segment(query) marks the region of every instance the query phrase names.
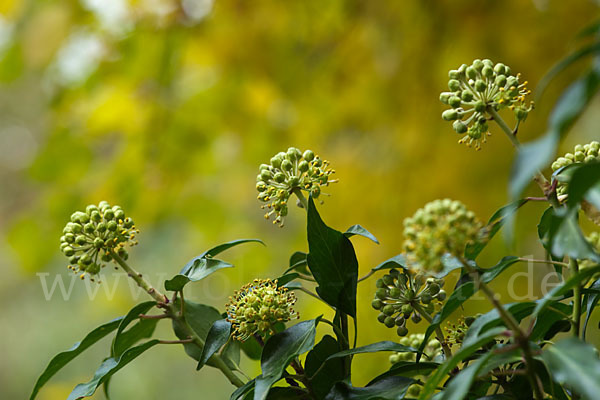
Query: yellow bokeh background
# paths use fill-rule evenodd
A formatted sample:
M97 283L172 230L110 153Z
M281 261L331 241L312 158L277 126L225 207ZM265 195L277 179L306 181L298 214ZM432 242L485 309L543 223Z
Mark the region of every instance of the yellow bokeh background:
M70 212L103 200L121 205L141 229L140 245L131 251L130 262L156 285L175 274L190 258L219 243L238 238L261 238L267 247L250 244L226 252L221 257L237 265L187 287L188 298L222 308L230 294L250 279L280 276L294 250L307 251L303 210L292 209L282 230L265 221L256 198L255 178L259 165L289 146L312 149L331 162L339 182L329 187L319 210L327 223L341 231L358 222L380 239L380 246L359 237L354 240L362 273L401 251L402 220L430 200L447 197L461 200L484 221L505 202L514 150L497 128L480 153L460 145L450 125L439 118L443 108L437 97L446 87L448 70L479 57L507 63L534 87L547 70L582 42L574 37L578 31L598 18L598 5L591 1L509 0L304 1L178 0L3 0L0 5L0 300L4 307L0 316L0 399L26 399L37 377L54 354L68 348L96 326L125 312L144 297L108 270L101 287L71 279L57 244ZM113 398L227 399L232 387L214 370L195 371L195 363L177 346L161 346L140 357L111 380ZM506 244L499 234L478 260L483 267L490 267L505 254L541 256L535 226L544 206L530 203L518 214L514 244ZM64 399L77 383L87 381L108 351L110 341L105 339L57 374L41 392L39 399ZM519 137L524 143L544 133L548 114L562 90L588 66L583 61L565 71L553 83L521 129ZM358 286L359 345L396 338L395 333L378 324L370 304L374 289L372 280ZM563 145L563 149L598 138L599 102L595 100ZM387 368L387 354L363 355L352 377L359 386ZM312 318L331 311L300 293L298 307L303 318ZM535 267L531 296L540 296L539 280L547 268ZM493 284L507 303L509 274ZM476 300L466 305L464 313L488 310L485 301ZM62 282L70 295L63 297L58 286L51 297L44 294L53 282ZM253 377L261 371L257 363L245 359L241 366ZM157 329L157 337L171 339L172 335L166 322ZM588 335L597 341L597 319L592 318ZM526 279L516 281L519 294L529 292ZM511 272L527 272L527 266L517 266ZM456 277L450 276L446 289L450 291ZM410 330L423 331L424 323Z

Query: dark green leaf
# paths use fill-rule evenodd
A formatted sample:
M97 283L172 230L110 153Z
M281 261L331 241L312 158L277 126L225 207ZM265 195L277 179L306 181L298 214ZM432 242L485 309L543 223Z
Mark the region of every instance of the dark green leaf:
M503 320L496 309L492 309L491 311L478 317L469 328L462 344L467 346L474 342L476 342L480 336L490 329L504 324ZM504 309L509 313L514 316L517 321L519 321L530 314L535 307L535 302L522 302L520 303L515 303L503 305Z
M597 293L592 293L587 296L587 306L586 308L587 312L584 324L582 330L583 339L585 340L586 336L586 332L588 323L592 313L597 304L600 299L600 292L595 292ZM593 289L600 290L600 278L592 284L590 288Z
M100 340L113 331L117 329L124 317L120 317L98 327L86 335L82 341L74 345L68 350L57 354L50 362L38 379L30 396L30 400L34 399L39 391L50 378L63 367L92 345Z
M355 235L359 235L369 239L375 243L380 244L377 238L371 233L363 227L360 225L356 224L347 229L344 233L345 236L349 238Z
M291 271L298 270L299 272L308 273L307 264L307 253L298 251L293 253L289 261L289 268L283 273L286 274Z
M205 341L212 326L216 321L222 319L221 315L214 307L196 303L186 300L184 309L185 311L185 318L187 322L198 336ZM195 343L186 343L182 345L188 355L197 361L201 359L203 349ZM183 325L177 320L172 321L173 329L177 337L182 340L188 339L189 337Z
M439 367L440 364L436 362L432 362L424 361L418 363L414 362L401 361L401 362L396 363L386 372L378 376L372 380L369 384L373 383L382 379L389 376L401 376L408 377L421 376L425 376L429 375L432 371Z
M192 266L195 260L199 258L212 258L224 251L241 244L254 242L259 243L265 245L262 241L258 239L238 239L218 245L206 251L194 259L193 259L183 268L181 272L182 274L186 273L186 269Z
M542 354L542 358L545 362L555 380L562 384L566 384L572 387L583 399L592 400L597 399L600 392L600 361L596 355L596 351L594 347L576 338L568 338L552 346L548 346Z
M323 221L317 211L313 200L309 197L307 232L308 236L309 252L307 260L309 268L318 285L316 291L324 301L354 318L356 317L356 296L358 273L358 263L353 246L349 239L338 231L328 227Z
M140 345L126 350L119 359L111 358L104 361L96 371L93 378L89 382L78 384L70 394L67 400L74 400L86 397L92 396L100 385L114 374L147 350L159 343L159 340L152 340Z
M404 377L395 376L391 376L382 379L366 387L354 387L345 382L337 382L326 398L328 400L395 400L403 399L407 391L409 386L415 382L413 379Z
M486 246L489 242L502 227L513 215L519 208L529 201L525 199L521 199L512 202L496 211L489 220L486 226L483 228L482 232L485 239L468 245L465 250L465 257L468 259L475 260L476 258Z
M337 342L331 335L325 335L322 339L307 355L305 363L305 370L306 374L310 379L312 389L318 400L323 399L331 389L335 382L342 381L345 377L345 365L343 360L337 359L327 360L328 357L338 352L341 346Z
M460 350L453 355L453 357L448 360L443 364L428 378L424 387L419 396L419 400L426 400L430 398L436 389L449 372L457 366L461 361L470 356L482 346L493 340L498 335L505 331L505 328L495 328L486 332L477 338L479 339L468 346L463 345Z
M247 357L253 360L260 360L262 353L262 347L254 337L251 337L241 343L241 350L245 353Z
M222 319L214 322L207 335L205 345L202 352L202 355L196 368L196 370L200 370L206 363L210 357L220 349L229 340L231 331L231 323L224 319Z
M293 281L294 280L299 277L299 273L287 273L277 279L277 286L279 287L287 285L288 283Z
M571 326L569 322L564 320L566 316L570 316L572 312L572 306L557 301L540 313L539 318L536 318L535 324L530 336L530 340L535 342L542 339L548 340L557 333L566 325L562 323L566 323L567 328ZM551 337L547 337L550 333ZM553 333L552 331L556 329Z
M312 349L315 343L316 328L319 318L301 322L269 338L265 344L261 359L261 364L262 374L256 379L255 390L255 400L262 400L266 398L272 384L273 384L281 378L285 369L295 357Z
M593 247L585 238L578 223L578 213L577 209L566 210L553 210L547 235L551 253L556 257L560 258L567 256L578 259L587 259L600 262L600 256L595 251Z
M567 203L569 207L576 208L584 199L586 200L600 210L600 163L596 162L583 164L574 171L568 186L568 198Z
M241 342L236 340L230 340L222 347L221 353L223 360L231 369L239 368L241 357Z
M371 353L383 351L406 352L412 352L416 353L419 351L417 349L407 346L402 345L398 343L390 341L382 341L359 347L338 352L328 357L327 360L343 357L350 355L366 353Z
M433 318L432 322L427 329L425 335L424 339L419 349L422 352L431 335L440 324L445 320L468 299L477 291L473 281L469 281L464 283L453 291L440 311ZM514 256L507 256L500 260L500 262L491 268L482 270L481 280L485 283L489 283L509 267L519 261L518 257ZM419 353L416 358L420 358Z
M483 370L486 363L494 354L492 351L486 353L476 361L463 370L451 380L439 398L439 400L463 400L467 395L477 375Z
M255 384L255 379L252 379L245 384L241 387L237 388L232 394L230 398L230 400L236 400L245 398L246 395L252 391L253 391Z
M155 328L158 321L157 319L140 319L133 327L126 331L125 330L130 323L138 319L140 314L144 314L157 304L155 301L148 301L137 305L131 309L121 322L114 337L111 350L111 356L115 358L120 357L122 353L140 340L151 336Z
M373 268L372 267L372 271L376 271L395 268L406 270L405 263L406 265L406 260L404 255L403 254L399 254L399 255L393 257L385 261Z

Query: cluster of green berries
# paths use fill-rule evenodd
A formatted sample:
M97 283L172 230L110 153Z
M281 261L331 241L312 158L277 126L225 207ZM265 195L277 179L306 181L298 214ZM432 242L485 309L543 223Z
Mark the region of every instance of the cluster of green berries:
M277 215L272 223L283 226L283 220L288 212L288 201L293 192L302 197L301 190L306 192L316 199L321 195L321 187L334 182L329 176L336 172L328 167L328 161L322 159L315 155L313 151L307 150L303 153L297 148L291 147L285 152L281 152L272 157L269 164L261 164L256 186L259 193L258 199L265 204L261 208L270 210L264 215L267 220L273 215Z
M466 245L479 239L482 224L472 211L468 211L461 202L448 199L432 201L419 210L412 216L404 220L404 239L403 247L406 253L407 261L410 268L429 274L434 274L443 270L442 258L446 253L459 257L463 255Z
M591 244L595 251L600 253L600 232L593 232L585 238ZM594 261L590 260L580 260L579 263L579 267L583 269L591 267L598 265L598 263Z
M561 168L576 163L585 163L597 161L600 161L600 142L596 141L593 141L584 145L579 144L575 146L573 153L568 153L554 161L551 167L554 172ZM567 184L563 183L559 183L557 187L557 194L560 195L565 194L567 189Z
M491 117L489 112L492 108L495 112L506 107L513 110L518 122L524 121L533 107L533 102L526 104L525 96L531 93L527 86L527 82L520 83L520 74L513 75L509 67L501 63L495 64L489 59L481 60L477 59L470 65L462 64L458 69L449 71L449 77L448 86L450 91L441 93L439 100L453 108L444 111L441 116L444 120L453 121L453 128L459 134L466 134L458 141L479 150L490 134L487 122Z
M120 206L111 206L105 200L96 205L87 206L85 212L77 211L71 215L71 221L66 224L60 239L61 243L60 247L62 251L69 259L69 268L83 279L86 273L90 275L92 282L106 262L113 260L113 253L124 259L128 259L128 254L124 247L126 245L137 245L138 243L135 239L135 235L140 232L136 228L132 219L126 216Z
M298 313L292 308L296 301L296 296L286 288L277 286L277 280L265 280L255 279L252 283L246 284L229 298L229 302L226 306L227 314L227 319L232 325L233 331L232 335L235 340L243 341L256 334L264 338L275 333L274 327L277 322L286 322L300 317Z
M379 310L378 321L390 328L396 327L396 331L399 336L406 336L408 332L406 325L407 319L412 319L413 322L418 323L422 320L422 309L429 314L435 312L435 302L442 303L446 298L446 292L442 289L444 281L419 274L415 275L407 271L400 271L392 269L385 275L376 281L376 288L375 297L372 302L372 306L375 310Z
M440 342L436 339L431 339L427 344L423 350L424 355L431 360L435 359L437 356L442 354L442 347ZM412 334L405 337L401 338L399 342L401 345L413 347L418 349L424 339L424 334L420 333ZM390 363L395 364L402 361L416 361L416 354L412 352L397 352L389 356Z

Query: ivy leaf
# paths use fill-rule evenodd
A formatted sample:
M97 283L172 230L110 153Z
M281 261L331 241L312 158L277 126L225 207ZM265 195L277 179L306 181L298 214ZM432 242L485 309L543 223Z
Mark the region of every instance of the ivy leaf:
M214 323L222 318L220 313L213 307L185 300L184 308L185 312L185 319L201 340L206 341L209 331ZM203 349L195 343L186 343L182 345L189 356L197 361L201 360ZM179 339L184 340L189 338L182 324L177 320L173 320L172 324L174 332ZM179 299L176 304L179 305Z
M30 400L34 399L40 390L50 378L71 361L92 345L100 340L110 333L118 328L124 317L120 317L98 327L86 335L82 341L75 344L68 350L57 354L50 362L38 379L30 396Z
M570 180L568 187L568 196L567 205L571 208L577 207L584 199L593 205L598 209L600 209L600 162L591 162L589 163L584 163L575 170Z
M307 228L309 251L307 258L309 268L318 285L316 291L323 300L332 306L356 319L356 297L358 273L358 263L352 243L344 234L327 226L323 221L317 211L311 196L308 201L308 219Z
M584 342L577 338L568 338L552 346L547 346L541 356L555 380L562 384L566 384L570 386L585 399L590 400L597 399L598 393L600 393L600 361L596 355L596 351L594 347Z
M593 247L585 238L578 223L578 213L577 209L566 209L556 210L552 209L545 212L539 225L538 230L543 239L541 240L549 250L553 256L561 259L565 256L578 259L587 259L600 262L600 255L597 254Z
M181 291L187 283L201 280L220 269L233 267L233 265L222 260L214 259L214 257L224 251L241 244L252 242L264 244L260 239L239 239L216 246L206 251L189 261L183 268L178 275L169 280L165 281L165 289L169 291Z
M356 224L348 228L344 233L344 235L348 238L349 238L355 235L359 235L369 239L375 243L380 244L377 238L371 233L366 229L360 225Z
M493 340L498 335L505 331L505 328L498 327L490 330L478 337L478 339L468 346L463 344L460 350L453 355L453 357L448 360L443 364L428 378L424 387L419 396L418 400L425 400L430 399L434 392L448 373L462 361L466 358L470 356L482 346Z
M596 292L588 295L587 300L587 313L583 327L582 331L584 332L582 334L584 341L586 337L586 332L588 323L592 313L597 304L600 299L600 292ZM589 289L600 290L600 279L594 282Z
M476 377L483 369L486 363L494 354L492 351L489 351L472 364L467 367L454 377L439 397L439 400L461 400L466 397Z
M320 400L325 397L335 383L345 378L345 365L343 360L337 359L333 359L329 360L328 357L339 351L340 345L331 335L325 335L321 340L307 355L305 363L305 370L306 374L310 379L311 386L316 397Z
M447 300L440 311L433 318L432 322L427 329L423 340L418 351L422 352L426 345L431 335L440 324L445 320L468 299L474 294L477 290L473 281L469 281L464 283L454 290ZM502 259L493 267L488 269L484 269L480 279L485 283L489 283L509 267L519 261L518 257L514 256L507 256ZM420 354L418 354L416 359L420 359Z
M281 378L286 368L295 357L312 349L315 343L316 330L316 326L320 318L301 322L269 338L265 344L262 354L261 361L262 374L255 381L255 387L254 400L262 400L266 399L271 386Z
M71 393L67 399L68 400L75 400L92 396L100 385L125 366L147 350L159 343L159 340L152 340L140 345L127 350L117 359L112 357L104 361L96 371L93 378L89 382L78 384Z
M369 384L376 382L384 378L391 376L401 376L408 377L421 376L419 375L425 376L429 375L432 371L439 367L440 363L436 362L412 362L403 361L396 363L386 372L378 376L372 380Z
M346 382L337 382L331 391L327 396L325 400L394 400L403 399L410 385L414 383L415 379L397 376L391 376L382 379L365 387L355 387Z
M198 364L195 370L200 370L206 363L214 353L215 353L229 340L231 332L231 323L224 319L221 319L214 322L210 329L206 338L206 342L204 347Z
M345 357L349 355L359 354L366 353L371 353L384 351L405 352L411 352L416 353L419 351L412 347L402 345L398 343L390 341L382 341L367 345L346 350L341 351L334 354L328 357L327 360L332 360L330 359Z
M120 357L123 352L141 339L150 337L154 331L158 320L156 319L140 319L133 327L126 331L125 330L129 324L139 318L139 314L144 314L157 304L155 301L147 301L139 304L132 308L120 323L112 343L111 352L111 356L116 358Z
M286 274L297 269L299 272L308 273L307 264L307 253L298 251L293 253L289 261L289 268L283 273Z
M463 341L463 346L467 346L478 341L479 337L485 334L485 332L492 328L499 326L499 325L504 326L504 322L496 309L492 309L492 310L478 317L469 328ZM513 315L517 321L519 321L531 313L535 307L535 302L522 302L509 304L503 306L506 311Z
M400 254L393 257L381 263L372 269L374 272L382 270L396 268L406 270L406 260L404 254Z

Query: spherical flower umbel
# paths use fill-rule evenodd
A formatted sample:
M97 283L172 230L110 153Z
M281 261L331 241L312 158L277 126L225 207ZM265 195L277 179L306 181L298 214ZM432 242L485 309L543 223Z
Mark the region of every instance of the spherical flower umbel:
M476 217L474 213L470 211L459 201L445 199L432 201L419 210L412 216L404 220L404 235L405 239L403 245L409 267L426 274L434 274L443 270L442 258L446 253L461 258L467 245L480 239L480 232L483 225Z
M277 280L265 280L255 279L254 281L244 286L233 294L226 306L227 320L232 324L233 332L233 338L240 341L244 341L255 334L264 337L275 333L274 327L277 322L286 322L300 317L298 313L292 308L296 301L296 296L286 288L277 286Z
M574 151L571 153L567 153L552 163L552 170L556 171L561 168L576 163L585 163L597 161L600 161L600 142L596 141L593 141L584 145L579 144L574 147ZM560 195L566 194L568 184L560 182L557 186L557 194Z
M408 271L392 269L385 275L376 281L377 289L372 304L373 308L380 311L378 321L389 328L396 327L396 333L400 336L404 336L409 332L405 325L409 318L416 323L422 321L422 311L432 314L435 310L436 303L441 304L446 298L446 293L442 288L444 283L443 279L428 278L421 274L416 275Z
M479 150L490 134L487 121L491 119L490 110L498 111L504 107L513 110L518 122L524 121L533 107L533 102L526 103L525 96L531 93L527 86L527 81L520 83L520 74L513 75L509 67L501 63L495 64L489 59L481 60L477 59L470 65L463 64L458 69L449 71L449 77L448 86L450 91L441 93L440 100L452 108L442 112L442 119L453 122L453 128L458 134L465 135L458 141Z
M320 159L312 150L307 150L303 153L297 148L291 147L285 152L281 152L272 157L269 164L262 164L257 178L258 199L265 204L261 208L269 210L265 215L266 220L275 215L273 223L283 226L283 220L288 212L288 201L293 192L302 197L302 190L316 199L320 196L322 187L334 182L330 177L335 171L328 167L328 161Z
M60 239L62 252L70 259L68 268L79 274L82 280L88 274L94 279L106 262L113 260L111 252L116 253L120 258L128 259L128 254L124 247L126 245L136 245L135 235L140 232L136 228L132 219L126 216L120 206L111 206L105 201L101 201L98 206L94 205L87 206L85 211L77 211L71 215L71 221L67 223Z

